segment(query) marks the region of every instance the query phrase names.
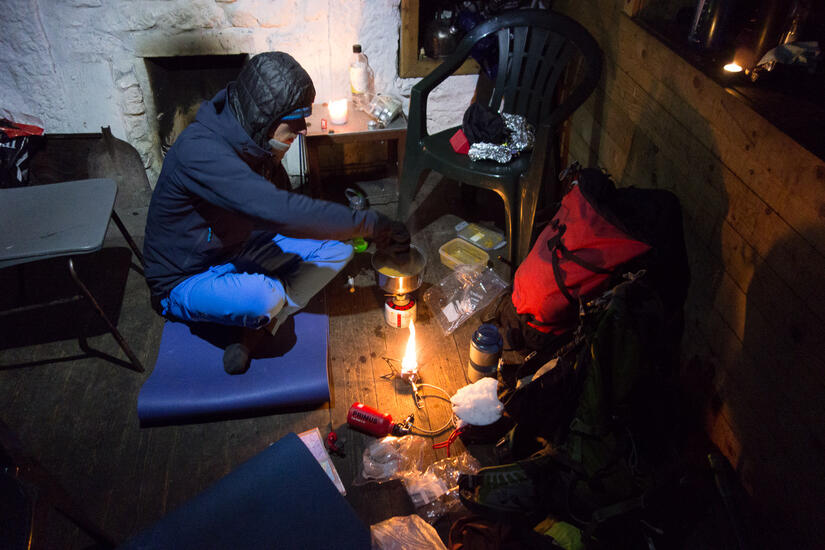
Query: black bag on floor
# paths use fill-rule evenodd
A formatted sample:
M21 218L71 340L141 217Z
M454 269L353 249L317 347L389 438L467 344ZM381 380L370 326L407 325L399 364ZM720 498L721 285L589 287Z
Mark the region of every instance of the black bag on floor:
M683 322L683 309L689 278L679 202L672 193L661 190L616 188L607 175L595 170L583 170L574 176L576 183L552 221L517 272L514 288L522 281L529 292L505 301L498 314L511 346L526 354L524 363L515 373L502 375L499 395L512 428L498 444L502 464L459 479L460 498L470 510L495 517L557 518L580 528L588 547L613 548L634 547L640 540L619 544L612 535L633 532L644 537L642 519L662 491L661 477L673 450L672 406ZM610 250L614 242L622 251Z
M669 329L664 322L665 308L657 293L640 275L620 284L583 306L578 326L571 341L550 357L528 360L499 396L515 425L498 446L513 462L480 470L477 474L459 479L460 498L472 511L497 517L513 515L541 519L549 515L578 526L590 538L617 519L641 511L659 488L658 472L669 456L668 434L672 432L670 405L676 366L663 333Z
M24 115L15 115L4 110L0 109L0 188L4 188L24 186L29 184L29 166L32 155L41 148L44 141L42 123L38 119ZM28 123L12 120L12 117L18 118Z

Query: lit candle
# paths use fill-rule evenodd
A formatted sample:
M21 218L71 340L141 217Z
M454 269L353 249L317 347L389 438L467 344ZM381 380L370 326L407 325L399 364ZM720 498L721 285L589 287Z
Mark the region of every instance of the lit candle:
M729 62L731 63L726 64L723 68L726 72L735 73L741 72L743 69L741 66L734 62Z
M328 104L328 108L331 121L333 124L342 125L347 123L347 99L339 99L341 100L330 101Z

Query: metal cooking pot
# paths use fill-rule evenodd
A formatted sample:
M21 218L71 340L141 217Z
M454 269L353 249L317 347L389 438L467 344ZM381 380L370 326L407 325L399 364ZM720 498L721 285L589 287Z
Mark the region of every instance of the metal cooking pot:
M402 295L411 293L420 287L423 280L423 273L426 266L426 256L415 246L411 244L409 261L399 265L391 255L381 252L376 252L373 256L371 262L376 275L378 286L386 292L395 295Z
M442 14L437 14L435 18L428 23L425 29L422 44L426 54L429 58L441 59L449 57L455 51L460 40L459 31L451 22L451 17L446 17Z

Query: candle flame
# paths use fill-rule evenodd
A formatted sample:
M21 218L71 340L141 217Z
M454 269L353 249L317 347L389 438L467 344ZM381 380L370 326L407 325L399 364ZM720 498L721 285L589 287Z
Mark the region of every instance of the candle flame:
M736 72L740 72L744 69L741 66L734 62L730 62L732 63L725 64L723 68L725 71L734 73Z
M409 336L406 348L405 354L402 360L402 369L401 373L402 377L413 375L417 374L417 364L415 344L415 329L413 320L411 318L409 326Z

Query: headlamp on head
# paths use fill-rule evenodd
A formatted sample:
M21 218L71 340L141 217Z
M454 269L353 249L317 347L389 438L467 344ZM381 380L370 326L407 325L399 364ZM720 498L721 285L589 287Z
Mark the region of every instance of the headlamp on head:
M282 117L281 116L281 120L295 120L305 118L310 116L312 112L312 106L306 107L301 107L297 109Z

